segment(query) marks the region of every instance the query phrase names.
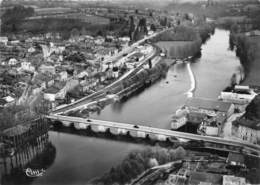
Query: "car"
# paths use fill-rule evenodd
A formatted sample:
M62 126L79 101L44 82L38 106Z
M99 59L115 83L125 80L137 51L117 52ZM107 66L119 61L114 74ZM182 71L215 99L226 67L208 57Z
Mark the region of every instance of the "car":
M92 120L88 119L87 118L87 122L92 122Z
M139 128L139 126L137 125L132 126L135 128Z

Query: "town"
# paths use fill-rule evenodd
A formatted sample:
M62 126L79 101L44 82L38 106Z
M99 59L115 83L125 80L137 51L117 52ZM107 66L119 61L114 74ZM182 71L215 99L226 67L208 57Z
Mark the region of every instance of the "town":
M260 180L257 176L260 170L260 115L259 111L260 85L258 71L260 27L259 20L260 3L255 0L222 2L211 0L194 3L170 2L154 2L158 7L148 6L146 2L130 2L126 5L116 1L40 1L32 0L28 1L2 0L1 5L0 68L0 184L28 184L29 180L25 173L19 172L26 168L33 172L42 171L44 177L35 177L31 184L203 184L259 184ZM109 146L108 152L109 168L100 163L100 171L95 168L94 176L72 173L65 178L56 166L55 159L75 161L74 156L78 151L71 149L63 159L60 153L67 148L80 147L96 149L101 138L100 150ZM90 150L80 152L79 156L90 155L88 160L93 159L93 155L103 155L103 152L89 154ZM45 175L53 167L57 177ZM86 163L79 157L78 167ZM118 156L120 160L116 162L109 158ZM85 171L92 171L91 167L84 166ZM77 165L69 168L76 171ZM117 146L112 146L113 142L117 142ZM64 177L68 182L59 179ZM113 151L120 150L117 155ZM58 138L61 133L63 139ZM77 138L69 140L72 136Z

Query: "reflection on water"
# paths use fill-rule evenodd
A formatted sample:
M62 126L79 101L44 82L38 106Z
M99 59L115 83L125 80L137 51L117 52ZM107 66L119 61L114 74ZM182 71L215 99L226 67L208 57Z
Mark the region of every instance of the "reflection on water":
M56 157L56 150L52 143L47 140L39 142L36 146L29 146L23 150L18 152L13 156L12 157L8 157L2 160L3 162L1 166L2 180L2 184L5 185L10 185L14 184L24 185L31 184L38 178L36 177L28 177L26 174L25 170L28 168L35 170L42 170L40 169L47 170L52 165Z
M183 104L184 100L186 97L185 93L189 88L189 78L187 69L186 64L181 63L175 65L170 68L165 78L161 80L149 87L142 89L131 96L131 97L124 101L118 102L112 105L108 106L103 109L99 115L95 113L91 116L94 118L105 120L123 122L137 124L142 124L155 127L159 127L170 128L168 123L172 114L173 110L176 109Z
M130 143L104 139L95 137L89 137L51 131L49 133L49 137L56 149L56 155L54 163L47 169L43 177L40 177L34 180L32 184L36 185L64 185L68 184L79 185L85 184L91 179L95 177L103 175L104 172L110 170L111 166L119 164L123 159L130 151L144 147L144 145Z
M197 84L196 85L195 97L201 97L215 99L217 98L221 91L230 85L233 73L237 73L241 65L239 59L237 57L235 52L230 50L229 41L229 31L224 30L216 29L214 34L202 47L202 56L193 63L191 67L195 75Z

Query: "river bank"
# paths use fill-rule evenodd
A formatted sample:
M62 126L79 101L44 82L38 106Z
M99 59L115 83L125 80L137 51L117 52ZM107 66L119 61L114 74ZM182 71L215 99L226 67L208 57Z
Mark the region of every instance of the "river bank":
M259 73L260 67L260 36L245 36L247 35L240 33L242 34L232 34L231 37L231 43L235 45L236 47L236 53L237 55L240 59L243 66L245 70L245 79L240 83L243 85L247 85L260 86L260 77Z
M179 26L177 27L173 30L168 31L160 35L153 39L153 43L154 41L158 47L159 46L163 52L165 52L166 56L169 58L182 59L191 56L195 57L200 55L201 53L201 48L202 44L206 42L214 32L215 28L215 26L211 24L205 24L207 23L194 27L184 26Z

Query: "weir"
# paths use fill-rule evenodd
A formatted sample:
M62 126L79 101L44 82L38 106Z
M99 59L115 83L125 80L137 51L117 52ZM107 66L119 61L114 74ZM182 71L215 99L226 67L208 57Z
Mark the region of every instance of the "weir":
M187 63L187 67L190 79L190 84L191 82L190 89L186 92L188 93L186 93L188 97L193 97L194 95L194 91L196 87L196 83L194 74L192 70L191 71L190 63Z

